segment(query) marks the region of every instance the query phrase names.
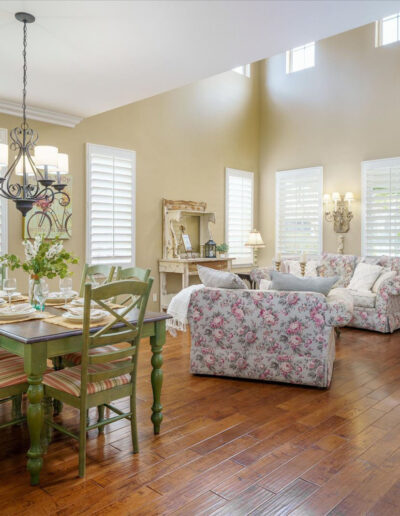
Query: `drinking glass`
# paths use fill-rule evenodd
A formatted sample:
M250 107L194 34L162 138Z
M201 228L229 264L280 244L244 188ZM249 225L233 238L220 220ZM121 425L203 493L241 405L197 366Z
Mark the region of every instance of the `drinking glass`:
M11 303L12 293L16 291L17 285L16 280L17 279L14 278L10 279L5 279L3 283L3 288L6 293L7 293L9 302L9 307L10 311L13 310L12 304Z
M39 281L41 282L35 284L34 287L34 296L39 305L39 310L43 312L44 310L45 305L45 301L47 300L49 293L49 287L47 283L43 280Z
M72 292L72 278L67 277L65 278L60 278L59 286L60 290L64 295L65 299L65 306L67 305L67 301L70 296L71 296Z

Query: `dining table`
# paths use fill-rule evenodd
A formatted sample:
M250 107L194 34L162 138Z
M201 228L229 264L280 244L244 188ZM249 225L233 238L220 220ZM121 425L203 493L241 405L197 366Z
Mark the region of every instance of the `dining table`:
M27 417L30 445L27 455L27 468L30 475L31 486L39 484L40 474L43 464L42 434L44 422L44 399L43 376L48 367L46 361L82 350L82 329L70 329L47 322L43 319L33 319L28 321L0 324L0 347L24 358L24 367L28 383L27 400L28 398ZM151 420L153 424L154 434L159 434L163 417L161 399L161 392L163 380L162 364L163 364L162 352L166 337L166 320L171 317L167 313L147 312L144 317L141 338L149 338L151 350L151 381L153 397ZM138 309L134 309L124 316L134 324L137 320ZM65 312L59 308L48 306L45 311L57 316ZM99 326L90 329L91 333L97 331L102 327L99 322ZM113 327L117 328L122 323L118 323Z

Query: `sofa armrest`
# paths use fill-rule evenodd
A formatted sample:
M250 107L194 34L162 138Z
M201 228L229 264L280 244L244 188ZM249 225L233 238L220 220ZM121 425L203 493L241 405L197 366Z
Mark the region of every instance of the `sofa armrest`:
M385 312L387 309L389 301L391 296L396 296L400 295L400 275L393 278L388 279L383 282L379 289L377 293L376 302L376 309L380 312Z
M259 268L253 268L250 272L250 277L252 281L256 283L257 288L259 288L260 281L263 279L271 280L270 275L269 273L275 269L271 266L267 267Z
M353 316L353 298L349 292L342 288L332 289L326 299L327 303L327 309L325 315L326 324L333 326L344 326L349 323Z

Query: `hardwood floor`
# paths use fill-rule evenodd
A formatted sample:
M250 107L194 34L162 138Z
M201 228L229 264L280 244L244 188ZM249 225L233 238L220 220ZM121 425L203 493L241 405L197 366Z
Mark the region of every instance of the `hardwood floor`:
M140 454L132 456L129 423L121 421L106 427L104 437L93 431L89 435L86 479L78 479L78 457L76 442L56 433L45 459L40 487L30 487L26 470L27 430L23 426L0 431L0 514L114 514L153 515L164 514L187 515L207 514L230 515L264 514L275 515L400 515L400 333L389 335L346 329L339 338L332 386L329 390L210 377L194 377L189 374L189 346L187 334L175 339L168 337L164 354L165 380L163 390L164 419L161 436L153 436L150 420L151 395L149 346L144 340L141 349L138 388ZM77 429L77 412L67 407L62 414L61 419ZM7 404L0 407L1 420L11 407ZM127 405L128 400L121 400L120 405Z

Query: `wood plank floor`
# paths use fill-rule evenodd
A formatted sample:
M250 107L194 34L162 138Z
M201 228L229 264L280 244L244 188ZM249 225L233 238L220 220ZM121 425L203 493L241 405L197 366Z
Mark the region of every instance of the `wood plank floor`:
M346 329L338 341L333 383L329 390L210 377L194 377L189 374L189 344L187 335L168 339L165 348L165 379L163 391L164 419L161 436L154 437L149 417L152 400L149 378L150 356L147 340L142 343L138 384L140 454L132 456L129 424L121 421L107 427L103 437L93 430L89 435L86 479L77 478L77 445L72 439L56 434L45 458L40 487L31 487L25 470L28 436L25 426L0 431L0 513L8 515L76 514L191 515L205 514L232 515L262 514L275 515L400 515L400 333L389 335ZM62 421L77 429L77 412L67 407L61 415ZM10 407L6 404L0 407L0 420L4 419ZM121 400L120 406L127 406L127 400Z

